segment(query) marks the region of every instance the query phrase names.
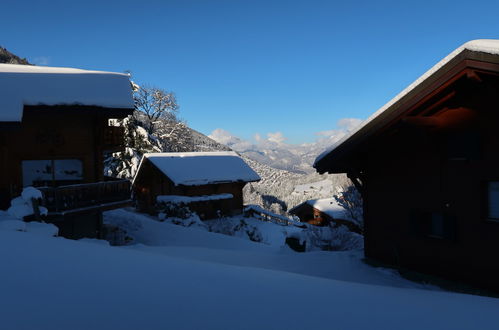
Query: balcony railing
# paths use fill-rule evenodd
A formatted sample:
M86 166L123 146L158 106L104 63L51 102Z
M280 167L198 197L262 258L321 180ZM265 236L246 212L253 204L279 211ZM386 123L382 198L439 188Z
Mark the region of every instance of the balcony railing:
M55 187L43 187L37 188L42 192L43 196L40 206L45 206L48 210L50 215L61 215L86 212L94 210L108 210L122 207L131 203L130 188L130 182L127 180L112 181L71 185Z

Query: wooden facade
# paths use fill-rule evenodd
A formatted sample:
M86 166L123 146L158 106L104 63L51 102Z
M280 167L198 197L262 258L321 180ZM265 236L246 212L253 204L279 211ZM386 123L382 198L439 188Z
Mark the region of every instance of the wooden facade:
M202 220L216 218L220 215L231 215L243 213L243 194L242 190L247 182L241 181L212 183L199 185L177 185L164 173L159 169L147 158L143 158L142 163L133 183L133 193L137 206L140 211L153 214L157 212L157 204L156 200L158 196L166 195L187 196L205 196L226 194L230 194L234 197L227 199L214 200L191 203L188 206L191 210L197 213Z
M105 181L104 175L103 162L105 152L116 151L123 147L123 131L118 127L108 126L109 118L122 118L131 113L132 109L115 109L85 106L24 106L22 123L1 123L0 128L0 189L0 206L4 209L8 208L11 199L21 194L23 187L30 186L40 187L45 196L42 205L48 206L49 214L45 221L54 222L60 229L60 234L69 238L94 237L100 236L102 205L109 204L96 195L89 197L87 184ZM130 202L129 183L113 183L114 194L111 202L118 208ZM56 199L50 200L50 196L57 196L57 201L65 200L66 208L63 210L55 206ZM67 207L70 198L73 202L73 208ZM86 204L82 195L87 191Z
M499 203L499 104L499 56L465 48L420 82L417 86L395 101L376 117L326 155L316 161L315 167L320 172L347 173L362 193L364 204L365 256L390 264L467 283L499 291L499 264L495 260L499 245L499 215L497 211Z

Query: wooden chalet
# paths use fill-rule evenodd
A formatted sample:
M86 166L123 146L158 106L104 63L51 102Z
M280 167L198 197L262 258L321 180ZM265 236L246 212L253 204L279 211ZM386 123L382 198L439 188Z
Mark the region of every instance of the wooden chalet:
M110 119L122 118L132 113L134 106L128 76L123 74L74 69L5 64L0 65L0 207L7 209L12 198L20 195L24 187L31 186L37 187L43 194L41 204L49 210L48 216L41 219L59 226L59 234L68 238L99 237L102 233L102 211L123 206L130 202L130 185L128 181L105 181L103 163L105 153L122 150L124 135L122 127L110 126Z
M319 156L314 165L318 172L347 173L363 196L365 248L365 256L391 264L425 273L430 273L499 291L499 264L495 261L499 243L499 40L476 40L465 44L453 52L369 118L357 129L331 149Z
M183 204L188 206L190 210L195 212L204 220L218 217L220 215L230 215L242 213L243 207L243 195L242 190L246 183L259 181L260 177L234 152L187 152L185 153L152 153L144 155L133 182L133 190L138 209L145 212L157 213L157 202Z
M361 227L353 221L349 219L348 215L343 207L339 206L334 198L327 198L325 199L308 200L302 203L289 210L289 213L295 215L303 222L319 226L327 226L331 225L336 227L342 225L346 226L351 232L362 233Z

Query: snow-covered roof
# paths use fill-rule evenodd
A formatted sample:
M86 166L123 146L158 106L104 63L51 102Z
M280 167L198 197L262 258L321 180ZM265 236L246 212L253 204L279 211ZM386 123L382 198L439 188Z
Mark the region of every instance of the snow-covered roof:
M310 200L306 201L306 205L307 204L327 215L331 216L334 219L345 219L346 217L345 209L339 205L334 198L328 198L326 199L322 199Z
M318 163L327 155L344 144L352 139L366 134L372 127L376 125L398 109L398 105L416 93L422 84L430 80L439 73L444 72L455 64L454 61L471 58L481 60L483 60L483 54L487 54L496 56L499 55L499 40L493 39L480 39L467 42L455 50L435 65L406 88L391 100L379 109L359 126L335 144L320 154L316 159L313 166L317 168Z
M145 157L152 163L176 185L185 185L189 186L220 183L237 182L251 182L260 180L260 178L243 159L234 152L195 152L173 153L151 153L145 154L142 163Z
M99 71L93 71L69 68L8 64L0 64L0 121L13 122L18 122L22 121L23 109L25 105L75 105L96 106L110 108L122 108L133 109L134 105L129 77L127 74Z
M321 199L308 200L300 204L289 210L289 212L293 214L297 210L305 205L309 205L323 213L328 215L334 219L347 219L348 217L344 208L340 206L334 198L327 198Z

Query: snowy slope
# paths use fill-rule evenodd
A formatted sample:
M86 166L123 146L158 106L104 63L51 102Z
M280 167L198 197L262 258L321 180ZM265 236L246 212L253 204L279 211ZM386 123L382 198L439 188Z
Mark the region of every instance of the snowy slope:
M303 174L277 169L243 156L246 162L255 170L262 180L259 182L247 184L244 189L244 200L245 204L257 204L275 213L286 214L286 211L299 204L307 200L323 198L330 198L337 192L339 187L346 184L348 180L345 175L331 174L325 174L321 175L317 173ZM277 207L276 203L282 205Z
M110 216L136 218L138 230L145 238L142 244L126 247L112 247L92 241L73 241L18 232L0 231L0 261L2 265L2 275L0 283L0 326L4 329L76 329L179 329L315 329L430 329L494 329L497 324L498 299L450 293L428 289L404 280L389 272L364 265L356 254L327 252L300 254L230 237L154 222L144 217L115 213Z
M332 181L328 179L317 181L304 184L296 185L293 191L292 190L292 195L299 196L306 196L308 201L308 199L321 198L331 197L338 192L338 186L335 186Z
M193 145L193 149L188 151L231 151L231 148L225 145L221 144L205 135L189 127L185 127L188 131L192 138Z

